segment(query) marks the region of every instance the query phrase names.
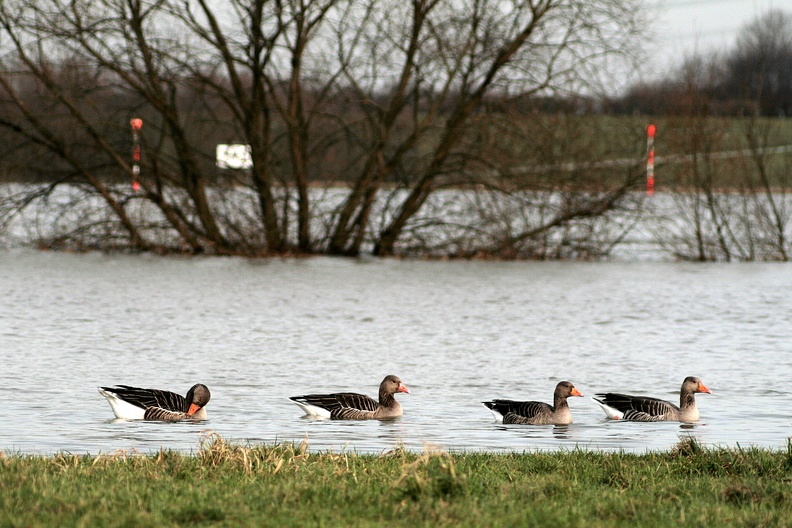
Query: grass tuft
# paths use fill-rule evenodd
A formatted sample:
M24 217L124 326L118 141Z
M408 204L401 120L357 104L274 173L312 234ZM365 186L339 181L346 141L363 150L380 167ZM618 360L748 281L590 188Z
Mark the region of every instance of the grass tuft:
M699 455L703 452L703 448L696 438L689 436L680 437L680 441L672 448L670 454L676 457L690 458Z
M416 501L426 498L433 499L453 497L463 495L465 490L466 475L458 473L453 457L444 451L430 448L413 461L405 464L399 477L393 485L400 499L406 498Z

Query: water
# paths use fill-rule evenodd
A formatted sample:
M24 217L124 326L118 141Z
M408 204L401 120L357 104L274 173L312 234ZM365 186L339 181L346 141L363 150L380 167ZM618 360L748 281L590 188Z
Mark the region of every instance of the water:
M11 250L0 253L0 449L10 453L111 453L119 450L151 452L161 448L194 451L211 432L241 443L308 442L309 449L380 453L401 445L418 452L428 445L461 451L514 451L590 449L636 452L667 449L687 435L706 445L784 448L792 430L790 407L792 367L792 273L786 264L691 264L659 262L554 263L512 262L442 262L332 259L278 260L87 255ZM120 383L185 392L194 382L206 383L213 392L204 423L118 422L95 387ZM383 376L397 373L413 393L399 395L405 415L395 422L341 422L305 419L287 396L315 392L350 390L374 395ZM610 389L678 400L678 389L686 375L699 375L714 394L697 396L703 421L695 425L608 422L589 395ZM556 382L570 379L587 397L569 400L575 423L567 427L499 425L479 402L495 397L550 401Z

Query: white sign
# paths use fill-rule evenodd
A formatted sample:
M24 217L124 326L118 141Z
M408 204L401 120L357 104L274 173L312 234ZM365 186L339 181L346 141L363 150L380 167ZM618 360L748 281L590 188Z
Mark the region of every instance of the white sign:
M216 163L217 167L225 169L250 169L253 165L251 154L251 149L249 145L241 144L218 144L216 148Z

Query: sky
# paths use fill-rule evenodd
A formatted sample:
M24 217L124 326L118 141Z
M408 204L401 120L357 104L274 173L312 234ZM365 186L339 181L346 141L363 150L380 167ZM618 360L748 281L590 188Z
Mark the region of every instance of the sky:
M655 37L646 42L649 53L648 76L660 78L662 69L679 65L684 57L699 52L732 49L741 28L773 9L778 9L788 12L792 17L792 0L648 0L651 30Z

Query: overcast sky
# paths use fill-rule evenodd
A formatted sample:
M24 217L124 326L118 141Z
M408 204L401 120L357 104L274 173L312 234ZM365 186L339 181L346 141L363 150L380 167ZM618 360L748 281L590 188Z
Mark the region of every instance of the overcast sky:
M647 42L650 55L650 68L655 67L659 70L679 64L682 58L695 52L706 52L712 50L726 50L732 47L741 28L772 9L780 9L792 15L792 0L650 0L652 20L651 22L654 38Z

